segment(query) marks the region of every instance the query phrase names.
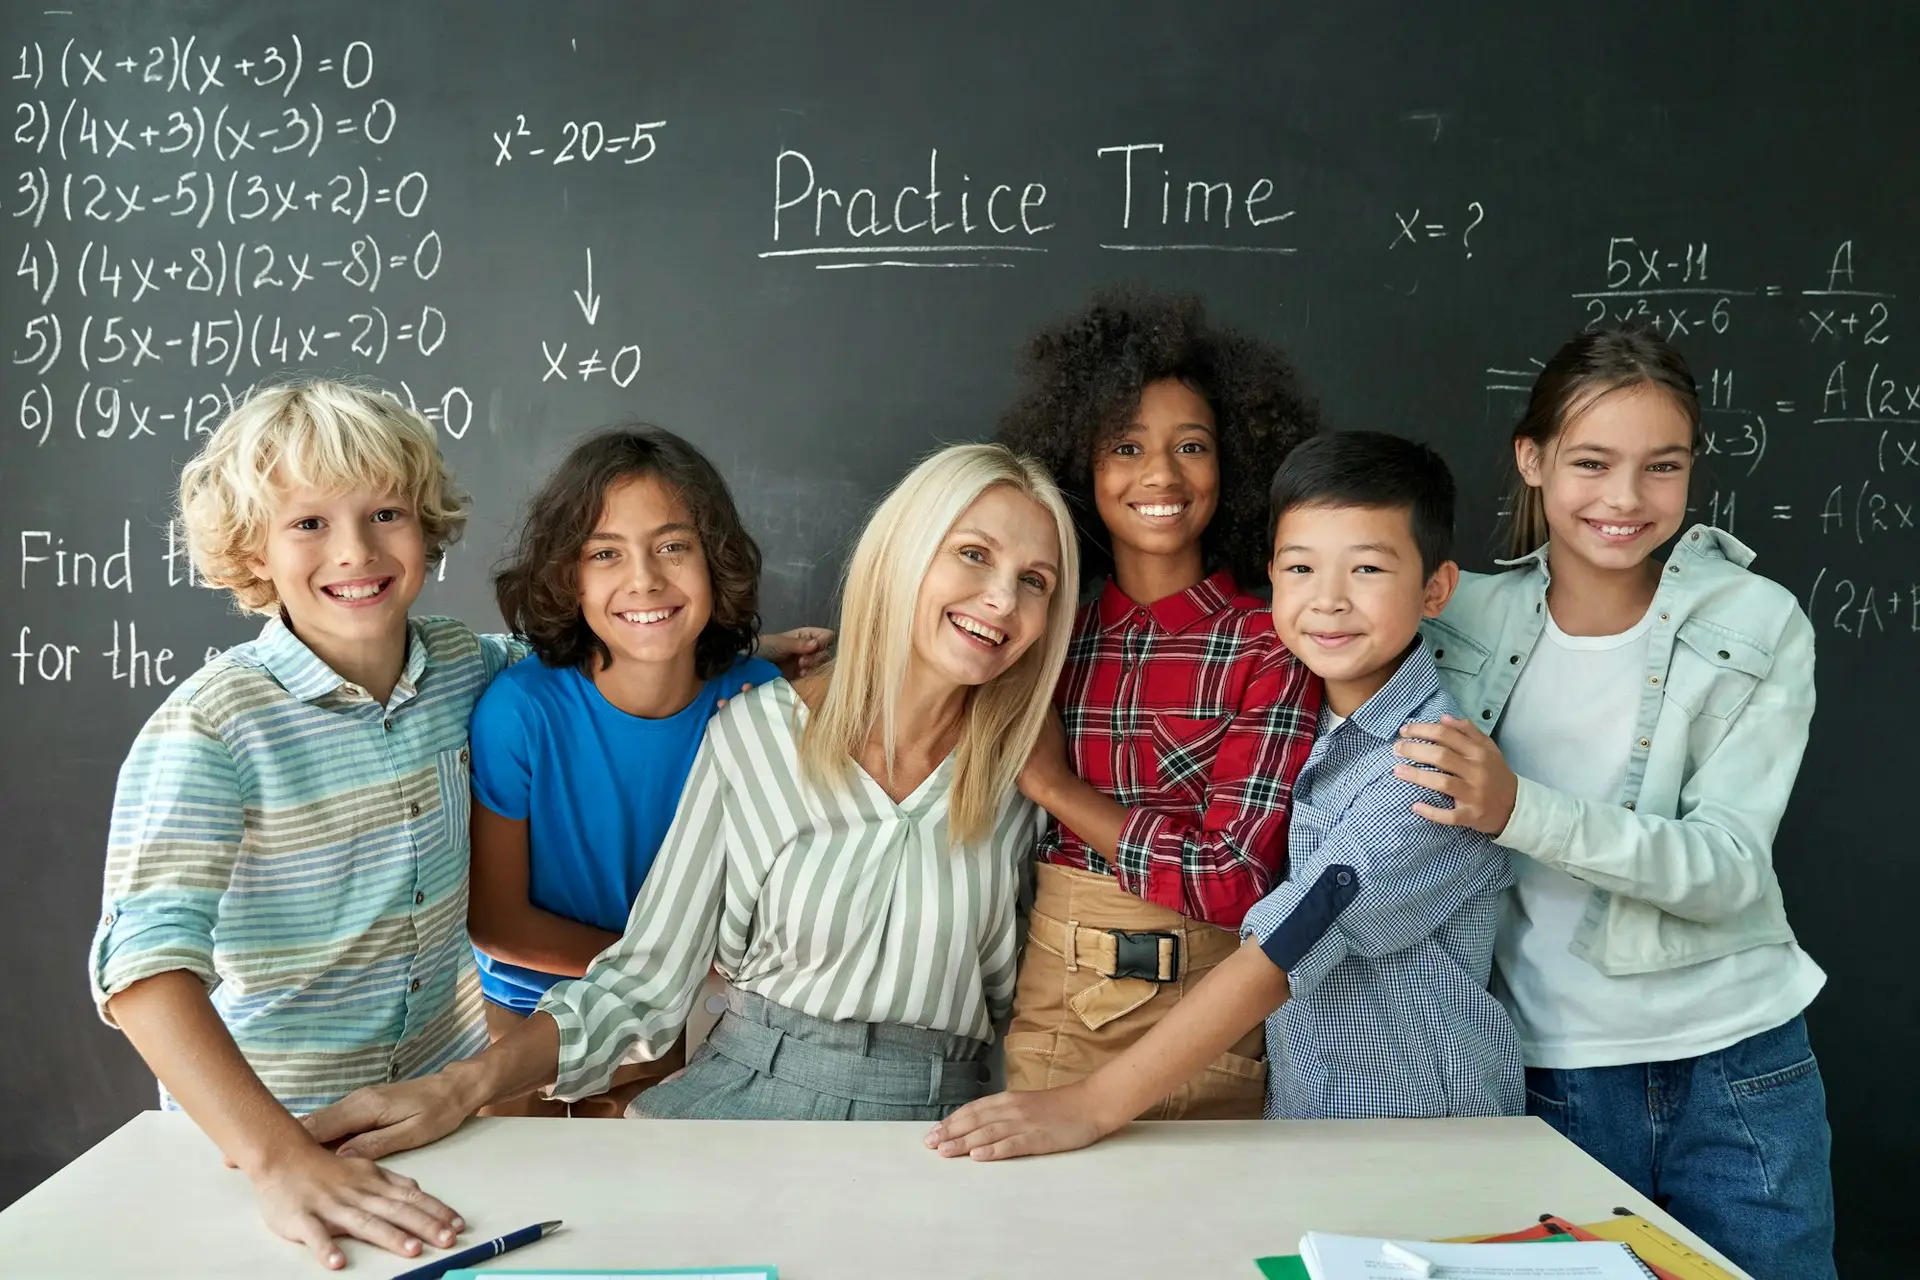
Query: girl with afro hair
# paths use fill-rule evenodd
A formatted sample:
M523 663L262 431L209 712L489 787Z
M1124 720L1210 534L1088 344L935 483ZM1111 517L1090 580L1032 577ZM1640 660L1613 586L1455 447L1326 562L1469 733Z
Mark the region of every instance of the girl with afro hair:
M1142 1036L1213 966L1235 951L1243 915L1286 874L1286 834L1292 784L1310 749L1320 703L1319 684L1275 637L1268 609L1238 584L1262 579L1269 556L1268 481L1291 447L1317 430L1317 416L1286 356L1273 346L1208 325L1198 299L1127 292L1100 293L1084 311L1030 340L1022 393L1000 421L998 440L1049 465L1074 510L1085 580L1105 583L1079 610L1051 721L1019 779L1022 791L1053 817L1038 846L1036 895L1005 1048L1009 1089L1041 1089L1079 1081ZM1262 1037L1259 1028L1141 1118L1259 1118L1266 1090Z

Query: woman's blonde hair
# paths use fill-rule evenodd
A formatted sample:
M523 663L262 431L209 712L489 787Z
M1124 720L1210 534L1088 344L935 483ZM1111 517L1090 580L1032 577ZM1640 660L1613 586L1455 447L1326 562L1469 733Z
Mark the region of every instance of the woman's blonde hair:
M376 391L336 381L306 380L260 389L234 410L181 472L179 508L194 565L208 582L229 590L244 610L277 614L281 602L273 582L256 577L250 562L262 553L280 490L298 485L330 493L357 491L405 494L421 527L429 566L438 564L447 546L457 540L467 520L468 497L457 489L440 456L432 427L417 413Z
M1039 504L1051 515L1060 551L1059 575L1050 598L1045 631L1005 673L968 693L948 804L949 832L956 845L987 836L1042 728L1070 640L1078 593L1078 552L1071 513L1053 479L1042 465L996 444L950 446L924 460L886 496L867 523L847 569L835 657L823 703L807 725L799 744L803 772L813 784L840 791L848 785L850 762L877 731L891 772L898 735L897 706L910 661L915 610L921 582L958 517L990 489L1005 485Z

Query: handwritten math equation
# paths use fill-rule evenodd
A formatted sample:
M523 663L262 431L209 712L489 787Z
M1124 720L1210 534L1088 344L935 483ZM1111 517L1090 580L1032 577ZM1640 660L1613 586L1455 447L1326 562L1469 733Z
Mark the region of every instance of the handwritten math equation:
M675 109L536 111L507 100L463 123L465 148L451 165L444 142L412 131L397 60L368 40L319 40L294 32L218 43L187 34L114 46L75 37L24 40L0 64L11 85L13 174L0 188L0 283L13 303L0 320L0 352L13 372L0 422L13 447L49 451L192 448L260 381L290 369L370 369L453 443L470 438L478 394L453 367L465 327L499 323L460 311L445 291L497 267L455 242L482 174L561 211L574 181L617 182L625 200L669 199L693 133ZM1920 353L1905 354L1901 305L1879 248L1845 238L1765 269L1732 259L1711 233L1674 236L1630 229L1575 248L1581 267L1550 301L1578 326L1644 325L1686 346L1698 375L1703 418L1694 516L1735 534L1817 550L1808 580L1791 584L1822 627L1859 642L1919 636L1920 560ZM1269 148L1224 161L1147 133L1085 139L1072 165L930 138L874 152L850 151L812 133L756 142L759 240L738 246L764 269L852 289L886 271L952 278L1102 257L1114 263L1228 256L1285 283L1292 262L1341 236L1359 255L1343 267L1465 280L1498 267L1506 229L1498 203L1457 187L1384 193L1355 220L1316 206L1284 156ZM606 241L556 215L542 244L565 265L523 302L505 375L553 396L627 392L645 384L648 312L627 284L673 247ZM80 549L82 534L50 529L22 565L24 588L109 589L108 556ZM176 670L129 617L93 647L115 670L163 684ZM1540 366L1532 357L1489 351L1481 377L1490 412L1517 416ZM70 679L82 650L44 630L14 637L17 680ZM169 529L166 585L195 584ZM1409 117L1440 141L1441 115Z
M1692 516L1742 537L1791 528L1794 542L1836 562L1816 569L1797 592L1818 626L1856 639L1902 636L1920 640L1920 369L1903 366L1897 342L1899 296L1868 274L1855 241L1846 240L1824 252L1800 281L1751 279L1723 282L1708 240L1665 243L1634 236L1613 236L1607 241L1599 287L1571 292L1586 329L1636 323L1695 346L1694 364L1702 411L1698 454L1729 487L1694 486ZM1807 361L1825 373L1811 382L1786 383L1782 363L1758 367L1717 362L1725 346L1706 339L1728 336L1811 348ZM1487 365L1482 389L1501 410L1517 417L1541 364L1532 359ZM1910 565L1909 581L1870 575L1869 565ZM1792 464L1769 463L1769 451L1782 441L1793 443Z

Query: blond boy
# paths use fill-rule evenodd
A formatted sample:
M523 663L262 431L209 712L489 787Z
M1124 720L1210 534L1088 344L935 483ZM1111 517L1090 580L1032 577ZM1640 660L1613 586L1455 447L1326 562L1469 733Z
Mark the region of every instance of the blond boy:
M260 391L227 419L181 475L180 503L196 567L246 609L269 617L259 637L223 653L181 684L144 726L119 773L105 874L104 903L89 962L93 995L107 1023L121 1027L160 1080L162 1105L184 1109L255 1183L268 1224L333 1268L346 1262L332 1237L349 1234L406 1256L453 1243L462 1220L407 1179L324 1150L296 1119L362 1086L429 1074L486 1046L477 975L465 927L469 816L468 717L490 679L523 653L450 618L408 618L426 576L464 526L467 505L444 468L428 423L371 391L318 380Z

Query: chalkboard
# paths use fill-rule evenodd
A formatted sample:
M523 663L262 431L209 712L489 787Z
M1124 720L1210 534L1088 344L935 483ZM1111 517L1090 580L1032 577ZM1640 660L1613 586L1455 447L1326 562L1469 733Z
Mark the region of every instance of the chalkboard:
M848 537L884 486L936 442L984 436L1010 396L1021 338L1104 283L1134 282L1200 292L1217 318L1284 343L1335 426L1391 429L1437 442L1460 474L1468 567L1489 565L1511 425L1538 361L1581 326L1639 319L1675 339L1696 365L1708 414L1696 513L1747 540L1818 626L1820 704L1802 784L1776 847L1793 923L1831 981L1809 1016L1830 1089L1845 1256L1891 1260L1920 1114L1901 1067L1920 1059L1920 1016L1897 949L1920 891L1908 808L1920 633L1920 344L1911 312L1920 10L1900 5L1450 4L721 4L70 0L9 6L0 47L12 132L0 202L0 640L0 786L6 829L0 947L10 1034L0 1041L0 1203L22 1193L153 1098L140 1062L91 1012L83 979L115 769L140 721L203 658L255 630L195 580L168 505L177 468L248 386L286 370L370 375L431 418L478 514L420 606L496 626L486 575L529 488L583 430L635 414L688 434L726 472L765 551L768 624L827 622Z

